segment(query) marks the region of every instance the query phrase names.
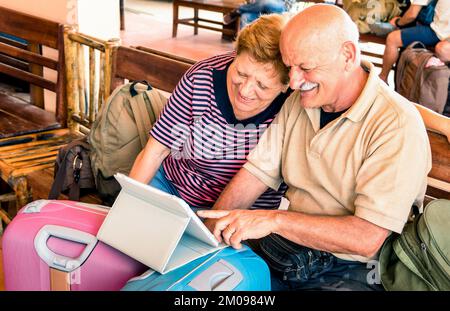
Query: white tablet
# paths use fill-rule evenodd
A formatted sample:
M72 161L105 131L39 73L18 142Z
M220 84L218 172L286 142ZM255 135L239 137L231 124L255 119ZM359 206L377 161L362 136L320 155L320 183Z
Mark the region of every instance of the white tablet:
M184 200L174 195L172 195L153 187L135 180L123 174L119 173L114 175L115 177L125 191L130 192L144 200L149 202L152 206L160 208L179 215L187 217L191 219L186 229L186 233L212 246L217 247L219 243L215 237L203 223L196 214Z

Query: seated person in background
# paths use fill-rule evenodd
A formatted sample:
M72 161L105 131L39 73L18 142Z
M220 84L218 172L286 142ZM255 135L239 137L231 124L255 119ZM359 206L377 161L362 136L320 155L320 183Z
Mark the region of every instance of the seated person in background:
M418 25L397 30L389 33L386 39L386 44L384 53L382 70L379 76L382 80L386 82L391 69L399 57L399 48L407 46L415 41L419 41L428 46L433 47L441 41L450 36L450 1L446 0L441 0L436 3L434 18L430 25ZM422 7L428 5L432 0L411 0L411 5L402 17L396 17L390 21L394 25L400 28L415 21Z
M241 29L255 20L261 15L265 14L276 13L283 13L289 10L291 4L295 0L250 0L245 4L241 5L238 9L232 11L224 16L224 24L227 25L233 22L240 15L240 29Z
M206 59L197 63L183 76L151 131L149 141L137 158L130 173L130 177L182 198L193 208L211 208L226 185L245 162L247 154L256 145L259 138L278 113L288 95L288 69L283 63L279 49L279 37L286 20L282 15L271 14L263 16L240 32L236 42L236 51ZM279 189L266 191L255 203L254 208L276 208L280 202L286 186Z
M421 208L427 184L427 175L431 168L431 152L423 120L410 102L395 92L380 80L372 64L361 60L358 29L344 10L336 6L318 4L305 9L291 19L281 33L280 46L284 63L290 68L290 86L295 90L249 156L248 161L230 182L212 209L197 212L200 217L208 218L205 223L217 238L238 249L244 239L260 239L260 254L271 267L272 289L359 290L381 290L381 285L370 279L371 265L366 263L377 259L379 250L390 232L402 232L413 204ZM277 189L283 181L288 185L286 196L290 203L288 210L247 210L266 188Z

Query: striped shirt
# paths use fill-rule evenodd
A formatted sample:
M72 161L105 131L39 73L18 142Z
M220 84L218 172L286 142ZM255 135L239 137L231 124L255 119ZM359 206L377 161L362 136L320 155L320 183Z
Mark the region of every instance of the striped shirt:
M230 100L227 93L226 82L227 69L237 55L233 52L207 59L196 63L181 79L150 133L157 140L171 150L170 155L163 161L163 166L167 179L171 181L181 196L190 206L200 208L211 208L229 181L239 170L245 162L248 154L254 147L265 130L279 111L288 94L282 93L263 111L257 115L245 120L237 120L234 114ZM277 192L269 188L255 203L252 208L277 208L286 189L284 184Z

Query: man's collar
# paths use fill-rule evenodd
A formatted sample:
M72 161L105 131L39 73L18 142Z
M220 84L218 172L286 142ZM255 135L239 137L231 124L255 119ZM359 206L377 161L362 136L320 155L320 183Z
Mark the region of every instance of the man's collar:
M355 102L343 116L354 122L358 122L362 120L376 99L380 83L380 80L376 72L372 63L363 60L361 64L363 67L367 68L369 72L369 76L363 89L361 93Z

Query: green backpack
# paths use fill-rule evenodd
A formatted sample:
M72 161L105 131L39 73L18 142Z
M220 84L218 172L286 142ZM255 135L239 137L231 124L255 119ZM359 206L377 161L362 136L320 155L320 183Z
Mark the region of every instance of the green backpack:
M424 213L416 216L413 222L406 225L401 235L393 234L387 239L382 248L380 254L380 270L381 282L386 290L421 290L425 291L450 290L450 200L439 199L431 201L424 209Z
M139 153L145 146L148 140L150 131L167 101L166 97L160 92L152 87L145 81L137 81L117 87L101 108L95 121L92 126L88 139L91 146L90 159L97 190L105 205L111 205L120 191L120 186L114 177L115 173L129 174L135 159Z

